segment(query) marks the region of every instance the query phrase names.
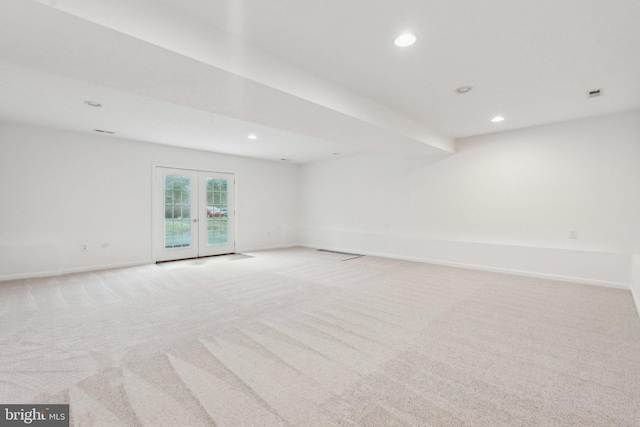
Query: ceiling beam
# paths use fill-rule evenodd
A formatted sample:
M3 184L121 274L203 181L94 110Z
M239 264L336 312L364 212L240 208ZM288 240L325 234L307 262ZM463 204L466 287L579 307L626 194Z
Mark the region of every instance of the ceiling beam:
M0 54L20 64L119 89L274 127L355 146L361 149L406 156L447 154L455 151L454 141L445 135L390 109L303 70L157 2L117 0L103 1L66 0L31 2L9 0L2 3Z

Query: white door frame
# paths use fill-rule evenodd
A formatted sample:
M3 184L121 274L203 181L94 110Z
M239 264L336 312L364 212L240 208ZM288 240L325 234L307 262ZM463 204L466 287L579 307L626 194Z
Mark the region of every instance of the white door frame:
M199 240L199 257L206 256L235 253L235 223L233 214L235 211L235 179L233 174L217 172L198 171L198 184L199 186L197 194L199 203ZM221 199L217 204L227 210L224 214L218 211L222 216L218 217L218 228L225 223L227 238L227 243L209 244L209 232L208 227L216 228L216 213L214 208L212 212L214 216L210 218L207 211L216 204L214 198L215 193L210 194L213 200L207 201L207 179L226 181L227 191L223 192L227 202L223 204ZM221 193L218 193L220 198L223 198ZM215 241L215 233L213 237Z
M223 253L235 253L237 246L237 233L236 210L235 204L237 199L237 190L235 186L237 177L236 172L229 172L215 171L204 168L185 167L180 165L159 163L152 164L152 195L151 206L152 210L151 227L152 240L151 245L153 260L155 262L178 259L192 258L200 256L210 256L206 254L200 254L200 246L197 240L202 238L203 233L197 233L202 227L195 227L196 231L195 241L192 236L192 242L196 242L198 245L191 245L194 251L190 253L184 252L186 256L181 256L174 258L166 259L166 256L162 256L164 252L164 246L161 251L160 244L164 245L164 234L160 232L161 228L157 225L159 221L164 221L164 183L156 177L160 169L171 170L180 173L184 171L191 176L197 176L195 184L198 188L191 188L195 197L192 197L192 206L195 205L191 212L198 212L198 203L202 203L200 191L200 175L203 174L221 175L219 174L231 175L232 189L228 192L228 196L232 203L227 213L229 223L228 224L230 246L230 250ZM195 216L190 217L193 226L193 219L200 220L200 215ZM206 222L206 213L204 216Z

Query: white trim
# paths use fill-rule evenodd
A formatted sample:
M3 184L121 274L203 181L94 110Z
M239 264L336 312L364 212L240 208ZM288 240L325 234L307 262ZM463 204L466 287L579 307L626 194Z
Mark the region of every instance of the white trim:
M602 281L540 273L526 271L466 264L414 257L400 256L392 254L366 251L355 251L355 253L370 256L374 256L447 266L474 270L495 272L560 281L619 289L630 290L639 316L640 316L640 292L634 292L634 288L628 284ZM55 271L9 275L0 277L0 282L5 281L44 277L52 277L76 273L154 264L153 260L143 261L75 268ZM240 249L235 253L246 253L298 247L305 247L311 249L321 249L316 247L300 244L288 244L254 248ZM354 250L344 248L323 246L322 249L354 253Z
M238 219L237 215L238 205L238 191L237 182L239 178L238 172L234 172L219 170L213 170L208 167L202 167L184 166L176 164L153 162L151 169L152 182L151 195L151 211L152 215L151 222L151 251L153 262L157 262L164 261L158 259L160 255L157 250L156 225L157 216L156 209L156 203L158 203L156 191L157 182L156 175L157 168L174 169L180 169L198 173L215 173L233 175L233 197L234 201L233 218L233 253L238 253Z
M376 236L387 238L404 238L422 240L427 240L435 242L485 245L520 248L533 249L539 249L558 250L559 248L549 246L535 245L521 245L508 243L492 242L487 242L471 240L451 239L446 239L417 234L394 233L386 232L376 232L357 230L337 229L313 227L300 227L301 232L307 231L329 233L339 233L358 234ZM606 252L591 250L580 250L580 252L595 253L602 253L624 255L629 255L628 253L618 252ZM560 249L563 250L573 250L571 249Z
M234 249L233 253L238 253L238 249L239 245L238 240L239 236L238 231L238 218L237 213L239 208L238 193L238 186L237 184L239 179L239 175L237 172L233 172L234 181L233 186L234 207L233 216L233 223L234 231L233 229L234 243Z
M335 247L326 247L318 248L302 244L300 246L312 249L322 249L340 252L352 253L370 256L373 256L417 262L447 266L474 270L496 272L521 276L547 279L551 280L575 283L627 290L630 290L630 285L625 283L603 281L574 277L549 274L487 266L460 263L431 259L396 255L387 253L382 253Z
M384 256L417 261L537 277L625 289L629 289L631 281L631 254L625 254L568 249L473 242L462 242L453 240L431 239L427 237L397 235L373 232L332 230L321 230L301 226L299 240L302 245L310 247L329 248L342 251Z
M157 239L155 235L155 229L156 225L157 215L155 207L155 203L158 202L156 192L156 173L157 167L163 167L161 166L157 166L157 164L153 162L151 169L151 204L150 208L151 214L151 221L150 225L151 231L151 256L152 262L156 262L157 255L156 252L156 247Z
M105 265L100 265L88 267L83 267L52 271L33 273L27 273L4 276L0 276L0 282L6 281L46 277L53 277L77 273L106 270L111 269L131 267L143 265L149 265L154 264L154 260L147 260L145 261L130 262Z
M156 167L166 168L173 169L180 169L194 171L199 172L197 171L217 173L236 174L236 172L227 171L221 170L213 170L208 167L200 167L186 166L174 164L162 163L155 163L154 161L153 166L154 171Z
M300 247L304 247L304 245L296 244L286 244L282 245L268 246L256 248L247 248L249 249L241 248L236 250L236 253L243 253L256 252L272 250L281 249Z
M200 212L198 214L199 221L197 233L198 233L198 257L202 257L232 253L236 252L236 220L235 215L236 207L235 198L236 194L235 187L235 174L216 172L198 171L198 190L196 195ZM207 228L208 221L206 215L202 219L199 215L204 215L204 208L207 204L207 180L211 178L216 179L224 179L227 183L227 244L208 245ZM229 214L230 209L233 214Z

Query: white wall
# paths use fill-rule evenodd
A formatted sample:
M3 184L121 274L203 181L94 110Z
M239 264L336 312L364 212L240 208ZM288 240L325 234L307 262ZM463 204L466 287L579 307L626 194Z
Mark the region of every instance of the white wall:
M296 244L298 239L298 165L245 158L119 139L113 137L65 132L4 123L0 124L0 280L131 264L152 262L152 169L154 163L236 173L237 189L237 247L239 251ZM80 251L82 243L88 243L88 252ZM99 247L104 241L111 245L106 250Z
M640 274L632 277L632 255L640 253L640 111L460 140L456 155L436 158L404 159L370 155L352 156L299 166L104 137L0 123L0 280L152 261L151 234L151 199L153 163L236 172L238 181L238 250L305 244L311 246L513 272L628 288L632 282L638 299L640 294ZM568 239L568 229L578 229L578 239ZM98 246L106 240L112 245L105 251ZM81 243L89 243L88 252L80 252Z
M629 287L631 267L630 253L640 253L640 111L458 140L458 153L445 157L409 160L372 155L353 156L305 165L301 169L300 199L301 241L304 245L495 269L623 287ZM578 239L569 239L569 229L577 229Z

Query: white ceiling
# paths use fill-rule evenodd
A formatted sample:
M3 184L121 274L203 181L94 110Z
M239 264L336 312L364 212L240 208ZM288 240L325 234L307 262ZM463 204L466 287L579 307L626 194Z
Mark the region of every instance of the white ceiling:
M617 112L640 108L640 0L547 0L525 1L501 0L396 0L392 1L344 0L301 1L297 0L159 0L307 70L457 138ZM399 49L393 45L392 40L403 30L418 35L418 41L411 48ZM605 87L606 97L587 101L585 91ZM453 90L464 85L474 86L475 90L464 96L455 94ZM489 120L500 113L507 119L498 127Z
M289 159L298 162L308 162L338 154L342 156L356 151L351 147L221 115L127 92L63 77L0 61L0 117L7 121L42 126L54 129L91 133L96 129L116 132L115 137L224 153L236 155L274 160ZM101 108L87 107L85 100L100 100ZM257 135L257 140L248 139L249 134Z
M84 132L106 127L120 137L256 157L306 162L331 157L336 152L345 154L370 151L407 156L442 155L453 151L452 139L640 108L640 3L636 0L566 0L522 2L503 0L398 0L394 1L338 0L92 0L3 0L0 6L0 119ZM415 45L402 49L393 46L395 36L408 29L419 37ZM587 100L585 91L603 87L605 96ZM93 109L82 104L87 98L103 102L104 108ZM471 94L459 95L453 91L461 85L475 86ZM499 124L489 122L498 113L506 118ZM254 142L245 138L250 132L261 136Z

